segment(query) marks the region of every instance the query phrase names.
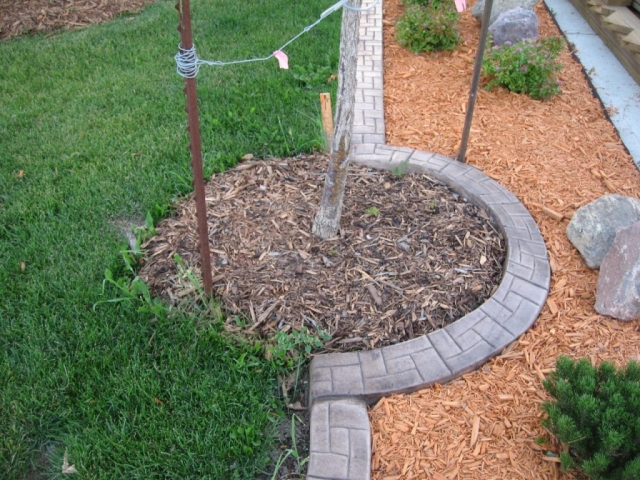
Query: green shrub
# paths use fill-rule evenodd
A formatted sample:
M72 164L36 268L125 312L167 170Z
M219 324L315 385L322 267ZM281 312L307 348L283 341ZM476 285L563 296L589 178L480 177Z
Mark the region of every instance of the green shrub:
M521 41L514 45L506 44L490 49L483 61L483 74L491 79L486 87L489 91L493 86L502 86L513 92L527 94L536 99L544 100L560 93L560 83L554 74L563 67L555 60L558 55L563 44L563 39L555 37L541 40L537 42L527 41Z
M613 364L605 362L596 368L586 358L577 362L562 356L557 362L556 370L542 383L555 401L543 403L543 409L549 416L542 422L569 450L560 454L562 469L567 471L578 467L593 480L640 480L640 365L634 360L618 372Z
M416 53L455 49L460 40L458 33L457 18L454 2L450 1L443 3L425 1L426 6L417 4L408 6L404 13L398 20L396 24L396 37L399 43Z

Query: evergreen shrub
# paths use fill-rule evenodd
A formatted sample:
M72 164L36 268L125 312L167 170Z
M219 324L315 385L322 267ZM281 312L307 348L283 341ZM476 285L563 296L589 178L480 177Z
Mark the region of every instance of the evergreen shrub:
M556 370L542 384L554 400L543 404L543 410L549 415L542 423L568 448L560 454L562 470L568 471L578 467L593 480L640 480L640 364L631 360L626 367L618 371L613 364L606 362L595 368L587 359L576 361L561 356L557 362Z

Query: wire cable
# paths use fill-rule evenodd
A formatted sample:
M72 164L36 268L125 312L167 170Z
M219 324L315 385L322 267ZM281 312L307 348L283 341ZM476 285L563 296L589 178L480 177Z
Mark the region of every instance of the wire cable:
M195 44L189 49L184 49L180 44L178 47L178 53L174 56L177 67L177 73L184 78L194 78L198 75L199 70L202 65L215 66L224 66L270 60L276 51L281 51L296 40L316 26L332 13L343 7L352 11L367 11L376 7L380 2L380 0L375 0L373 4L369 6L360 8L355 8L347 5L348 0L340 0L321 14L318 20L307 26L299 33L285 43L268 56L229 61L213 61L200 59L196 54Z

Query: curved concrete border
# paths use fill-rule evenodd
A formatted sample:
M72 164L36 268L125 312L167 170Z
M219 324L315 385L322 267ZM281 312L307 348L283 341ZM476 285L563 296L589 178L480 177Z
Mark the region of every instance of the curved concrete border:
M495 293L479 308L444 328L406 342L368 351L319 355L311 362L309 398L310 404L318 400L356 395L370 403L385 395L411 391L438 383L446 382L476 368L515 340L533 324L547 298L550 276L546 247L535 222L526 209L515 196L474 167L434 154L378 145L374 150L376 156L385 157L374 160L369 156L355 158L357 162L377 168L391 169L405 159L409 160L409 171L425 173L445 183L453 190L490 213L505 237L507 252L502 280Z
M374 168L391 170L402 162L408 162L408 171L424 173L448 186L454 191L488 212L504 235L507 252L502 280L493 296L477 309L442 329L406 342L369 351L317 355L311 363L308 402L311 412L310 458L307 479L351 480L370 478L371 439L366 404L387 395L410 392L439 383L444 383L477 368L518 338L535 322L547 298L550 281L550 268L545 244L536 223L522 203L510 192L476 168L437 154L385 145L383 98L382 32L382 0L378 6L362 13L358 62L358 81L353 132L352 161ZM374 0L364 0L363 7L372 4Z

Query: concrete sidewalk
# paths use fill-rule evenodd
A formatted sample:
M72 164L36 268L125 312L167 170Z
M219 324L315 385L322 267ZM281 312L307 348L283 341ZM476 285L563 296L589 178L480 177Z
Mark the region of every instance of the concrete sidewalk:
M611 115L611 120L618 132L624 144L633 158L635 164L640 170L640 87L602 40L593 30L586 21L568 0L544 0L555 20L567 38L576 48L576 54L597 93L605 107L611 107L616 113Z

